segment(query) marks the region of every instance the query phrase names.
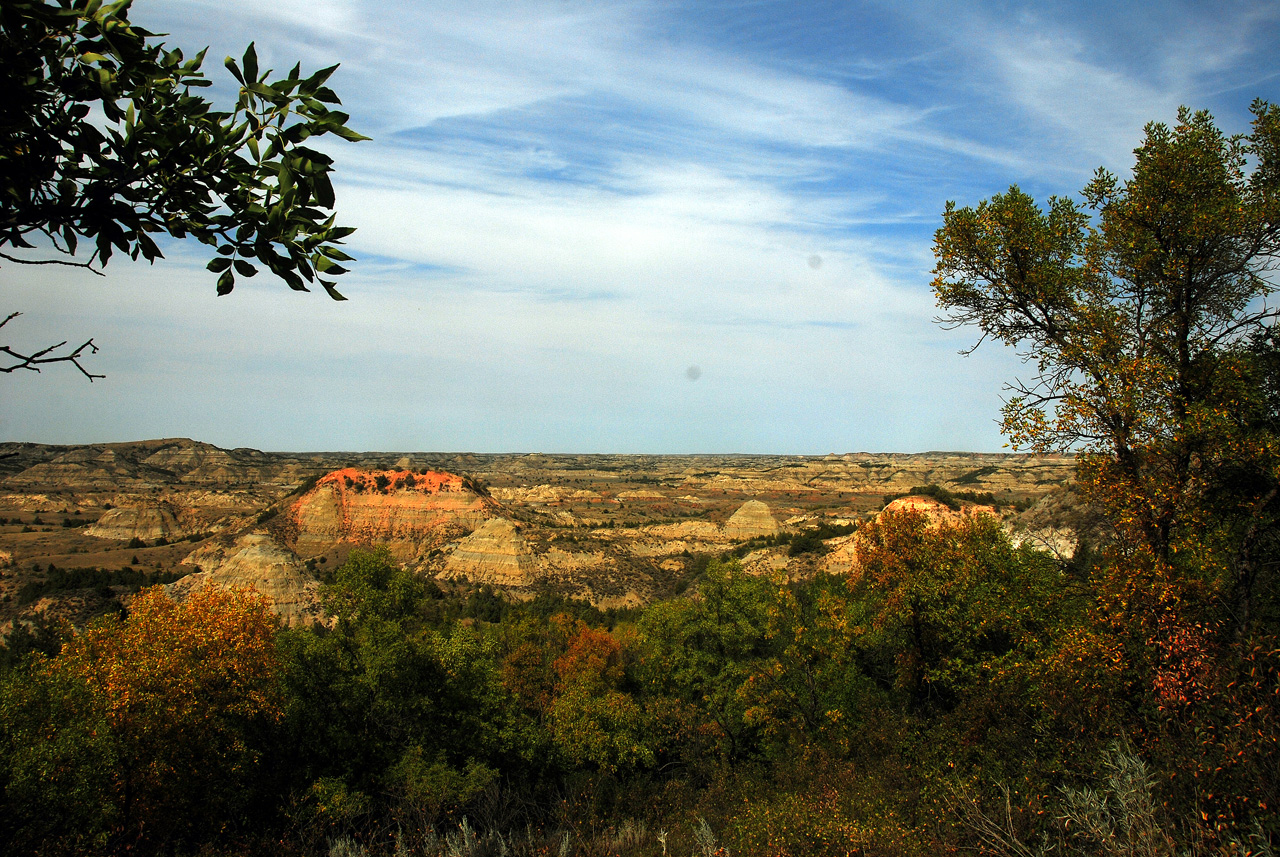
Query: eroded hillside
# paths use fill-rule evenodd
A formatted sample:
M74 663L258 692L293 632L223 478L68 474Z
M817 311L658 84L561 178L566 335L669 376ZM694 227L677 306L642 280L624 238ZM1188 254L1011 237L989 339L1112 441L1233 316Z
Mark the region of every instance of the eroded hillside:
M703 455L685 456L388 453L271 453L245 449L226 450L183 438L142 442L65 447L0 443L0 624L50 611L78 619L114 608L139 585L201 575L172 585L176 594L204 584L256 586L273 599L289 622L317 617L314 584L357 546L385 545L398 562L446 587L494 586L522 599L545 590L612 607L644 603L687 586L702 557L734 551L751 570L801 574L851 567L848 528L914 486L933 485L988 504L1027 537L1048 535L1069 551L1072 534L1061 525L1071 504L1056 497L1021 521L1015 513L1070 483L1074 466L1071 457L949 453L828 455L824 457Z

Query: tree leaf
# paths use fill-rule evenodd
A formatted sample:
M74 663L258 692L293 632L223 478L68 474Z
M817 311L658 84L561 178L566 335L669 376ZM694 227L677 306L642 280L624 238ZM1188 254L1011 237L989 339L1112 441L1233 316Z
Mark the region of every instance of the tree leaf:
M320 252L329 258L341 261L354 261L354 257L333 246L325 245L320 248Z
M341 138L350 142L356 142L372 140L372 138L361 134L350 129L344 126L338 126L327 129Z
M256 52L255 44L251 41L245 51L243 57L243 65L246 85L251 85L259 82L258 69L258 58Z

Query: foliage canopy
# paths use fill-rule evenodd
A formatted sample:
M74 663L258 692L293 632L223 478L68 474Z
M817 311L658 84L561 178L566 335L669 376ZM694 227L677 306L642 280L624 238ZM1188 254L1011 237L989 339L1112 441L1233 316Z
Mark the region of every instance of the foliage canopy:
M204 51L189 59L128 19L130 0L108 3L97 0L5 0L0 17L0 259L23 264L104 265L118 252L152 261L163 255L153 236L193 237L217 250L207 268L217 275L218 294L231 292L237 276L252 277L262 265L297 291L316 281L336 300L335 278L351 258L336 245L354 230L335 224L331 157L304 142L329 133L351 141L367 139L346 127L348 115L330 107L340 101L326 83L336 66L304 76L298 66L279 78L260 68L252 43L238 62L228 57L225 65L241 87L234 109L224 113L192 90L212 85L201 70ZM88 262L72 262L82 238L93 242ZM59 255L52 260L32 257L50 247Z
M195 591L184 604L174 603L158 585L135 597L127 620L109 617L71 637L55 657L37 656L26 669L0 682L0 721L5 759L0 778L6 785L9 815L0 832L35 852L147 850L189 838L206 836L248 812L252 791L238 787L237 780L255 777L263 751L256 739L281 716L277 679L276 623L260 597L206 587Z
M1130 460L1152 445L1176 443L1195 410L1223 386L1223 353L1273 321L1278 311L1256 303L1276 290L1266 276L1280 250L1280 108L1258 100L1251 135L1224 136L1207 113L1181 110L1177 127L1149 123L1131 179L1123 182L1101 167L1082 194L1096 221L1070 198L1051 197L1046 212L1016 186L973 208L948 203L935 239L935 294L949 326L974 325L987 336L1022 349L1037 371L1031 382L1015 382L1004 410L1004 428L1014 443L1040 450L1080 447Z
M1272 394L1278 309L1267 303L1277 286L1271 278L1280 249L1280 107L1258 100L1250 134L1226 135L1207 113L1180 109L1176 126L1150 123L1127 181L1100 168L1083 192L1085 206L1054 196L1044 210L1015 186L972 208L948 203L935 238L934 290L948 326L975 325L982 335L1018 348L1036 371L1030 381L1014 381L1003 412L1003 429L1014 445L1041 451L1070 448L1082 451L1080 482L1109 514L1122 536L1164 567L1186 556L1208 582L1226 593L1237 624L1247 626L1254 608L1263 543L1280 516L1280 414Z

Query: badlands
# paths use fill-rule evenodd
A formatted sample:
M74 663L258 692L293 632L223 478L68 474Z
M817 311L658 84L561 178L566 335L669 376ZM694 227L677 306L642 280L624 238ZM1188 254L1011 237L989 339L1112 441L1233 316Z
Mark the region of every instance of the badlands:
M354 547L384 546L396 561L446 588L493 587L519 599L545 592L588 600L602 608L638 606L683 590L709 557L735 553L750 571L795 575L854 570L848 531L892 502L942 516L983 511L1000 516L1012 533L1068 555L1074 546L1077 512L1070 489L1075 461L1069 456L949 453L829 455L825 456L362 453L268 453L250 449L224 449L183 438L128 443L67 446L0 443L0 632L40 614L65 616L76 622L119 607L140 584L166 582L175 598L203 585L253 586L265 594L286 623L320 621L317 587ZM908 497L913 487L932 485L971 500L952 509L932 497Z

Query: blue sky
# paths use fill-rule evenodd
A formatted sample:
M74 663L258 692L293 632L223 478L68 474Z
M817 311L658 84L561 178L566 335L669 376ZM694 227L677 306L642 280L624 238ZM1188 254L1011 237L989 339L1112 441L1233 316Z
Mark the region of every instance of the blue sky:
M136 0L132 18L190 51L208 44L214 99L234 97L220 59L254 41L265 65L311 69L342 63L331 82L368 143L334 145L339 221L359 227L348 243L359 262L340 284L349 302L294 292L262 275L217 299L200 245L173 244L154 267L113 260L105 276L7 266L0 275L0 309L25 313L4 330L14 347L93 337L103 349L92 365L109 377L92 384L65 368L0 379L0 439L66 443L188 436L218 444L277 450L437 450L670 453L722 452L793 453L1002 449L997 423L1002 383L1023 369L1015 355L992 345L959 357L974 335L933 324L931 239L946 199L970 205L1016 183L1038 198L1078 192L1098 165L1124 174L1148 120L1173 121L1179 104L1211 110L1224 130L1246 131L1252 98L1280 99L1280 7L1272 2L1093 4L773 2L411 2L394 0Z

